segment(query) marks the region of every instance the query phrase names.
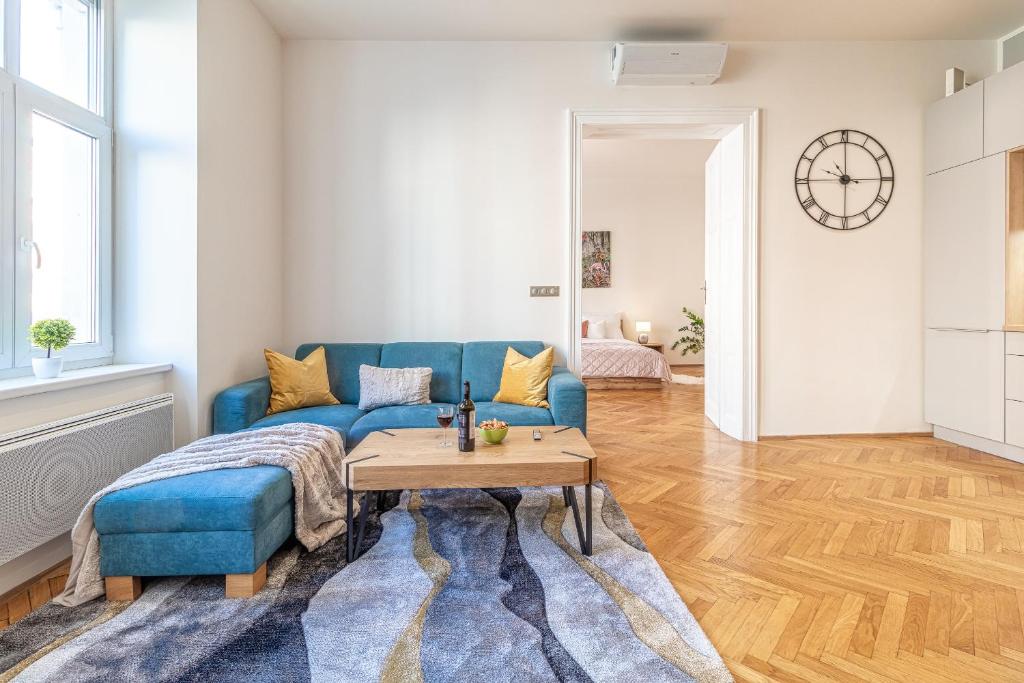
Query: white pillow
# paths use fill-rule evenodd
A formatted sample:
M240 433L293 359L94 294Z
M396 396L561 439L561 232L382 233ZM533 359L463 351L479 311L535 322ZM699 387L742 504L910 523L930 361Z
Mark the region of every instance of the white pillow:
M592 339L606 339L606 323L604 320L599 321L589 320L587 338Z
M363 410L371 410L385 406L427 404L431 402L429 392L432 373L432 368L384 368L362 364L359 369L360 394L359 408Z
M621 322L621 313L605 314L596 314L584 313L583 318L589 320L591 326L596 322L604 321L605 325L605 332L602 338L615 339L624 339ZM589 334L588 337L596 338Z

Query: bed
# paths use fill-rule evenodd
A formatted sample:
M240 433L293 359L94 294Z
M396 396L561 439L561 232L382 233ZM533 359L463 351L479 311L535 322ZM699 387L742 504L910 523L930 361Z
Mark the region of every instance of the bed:
M593 389L612 388L655 389L660 388L663 382L672 382L672 373L667 361L663 354L627 339L602 339L582 338L582 376L588 387Z

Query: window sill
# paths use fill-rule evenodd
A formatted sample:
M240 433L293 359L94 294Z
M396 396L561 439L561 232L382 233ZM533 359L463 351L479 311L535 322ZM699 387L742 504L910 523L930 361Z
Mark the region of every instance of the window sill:
M32 395L64 390L146 375L168 372L173 368L170 363L156 363L154 364L115 364L76 370L67 370L56 379L38 379L33 376L19 377L0 380L0 400L17 398Z

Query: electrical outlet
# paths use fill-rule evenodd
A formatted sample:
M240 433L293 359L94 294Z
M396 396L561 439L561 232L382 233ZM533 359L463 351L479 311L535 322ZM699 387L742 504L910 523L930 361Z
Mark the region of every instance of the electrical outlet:
M530 297L556 297L560 296L560 286L530 286Z

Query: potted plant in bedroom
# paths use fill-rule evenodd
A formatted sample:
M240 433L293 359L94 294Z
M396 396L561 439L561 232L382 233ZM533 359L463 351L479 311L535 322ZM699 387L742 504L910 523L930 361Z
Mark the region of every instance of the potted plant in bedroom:
M38 378L45 379L58 377L62 370L63 358L59 356L53 356L53 351L60 351L67 347L75 336L76 330L70 322L64 319L47 319L35 322L29 329L29 338L33 345L40 348L46 348L46 356L32 359L33 374Z
M671 347L674 351L677 347L682 346L681 354L684 356L690 353L697 354L704 350L704 321L702 317L684 307L682 310L688 320L687 324L677 330L683 334L680 338L673 343Z

